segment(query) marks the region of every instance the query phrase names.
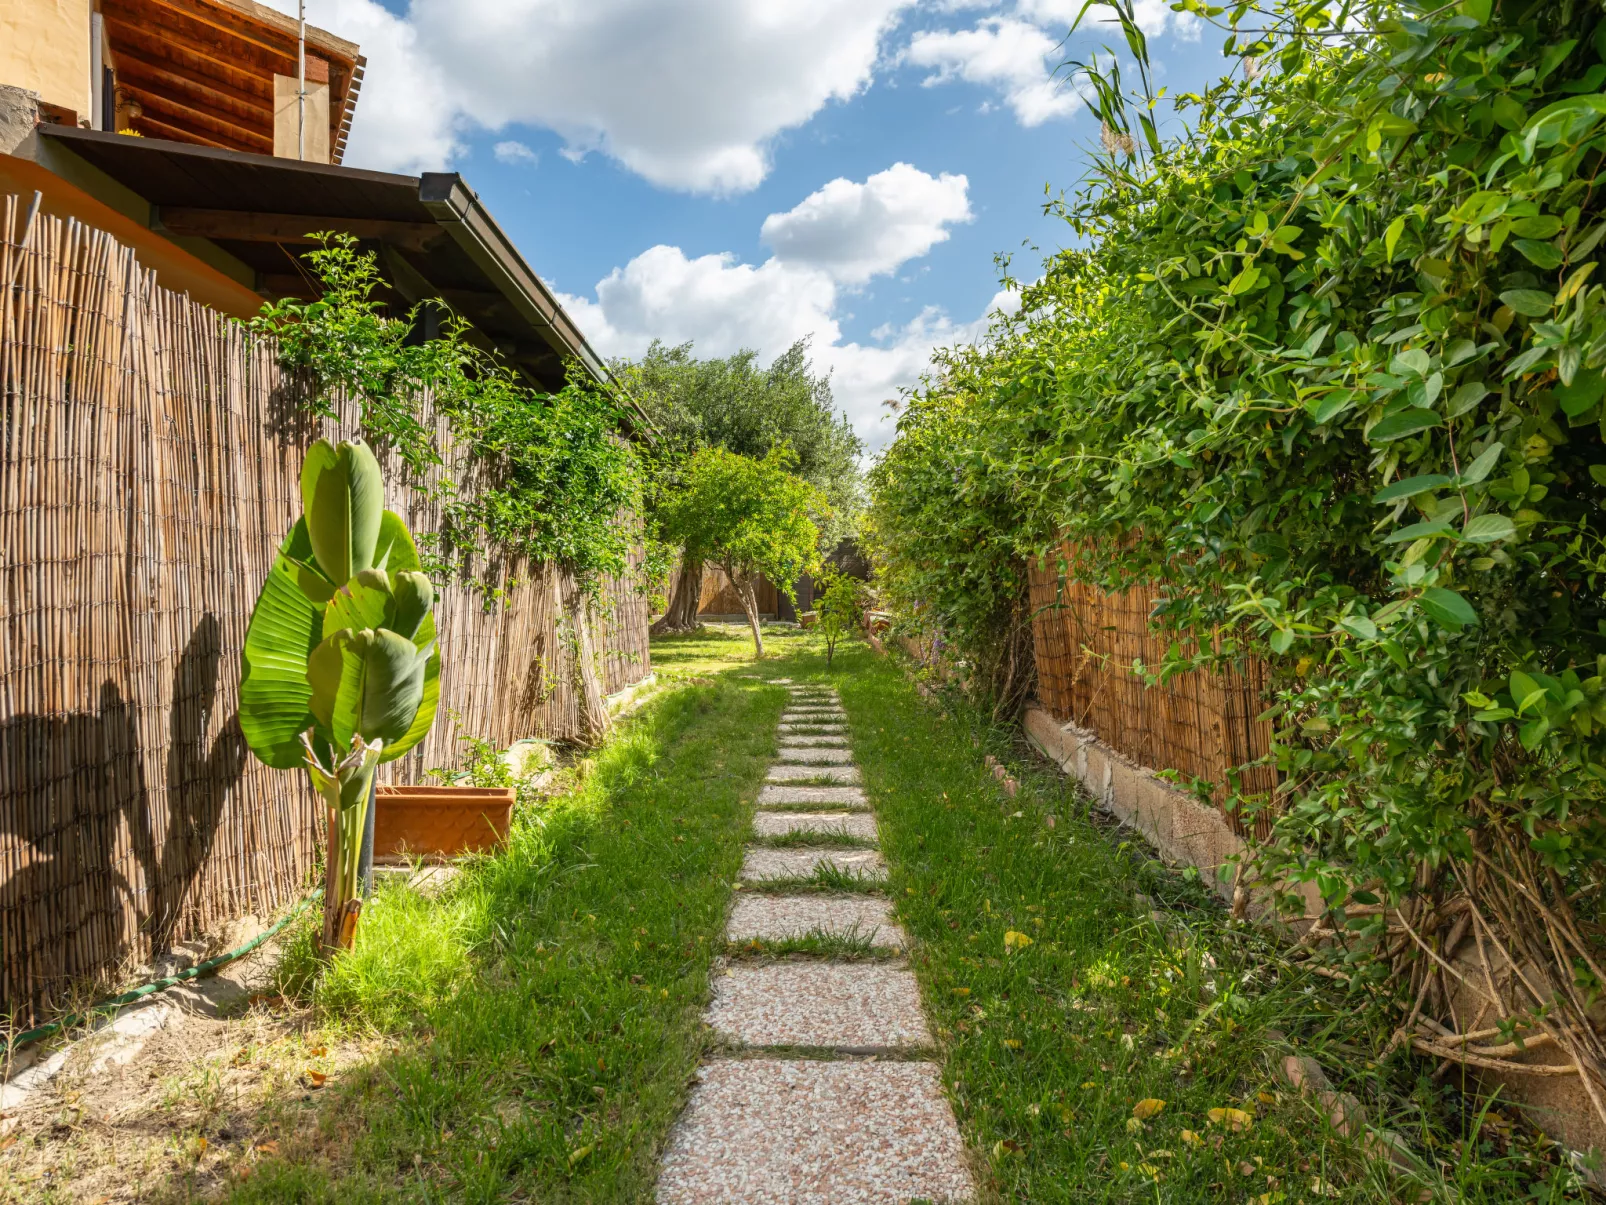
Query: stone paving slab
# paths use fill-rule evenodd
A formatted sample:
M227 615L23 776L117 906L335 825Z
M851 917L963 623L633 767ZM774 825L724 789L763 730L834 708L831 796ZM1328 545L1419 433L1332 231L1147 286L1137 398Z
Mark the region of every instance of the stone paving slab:
M971 1201L974 1193L955 1119L941 1089L938 1068L930 1063L743 1059L717 1061L701 1068L687 1108L672 1132L655 1194L658 1205L902 1205L915 1199L946 1203Z
M880 897L856 894L830 895L812 893L806 894L772 896L744 894L738 896L727 927L726 940L737 942L758 939L779 941L816 933L865 939L878 948L907 949L906 937L893 918L890 901Z
M918 981L908 968L882 963L779 962L767 965L735 964L714 981L714 997L704 1020L722 1040L750 1046L791 1046L826 1047L864 1053L931 1044L931 1038L921 1008Z
M840 715L845 714L845 710L840 704L832 703L800 703L794 702L784 709L783 718L789 714L831 714Z
M852 765L852 752L846 748L818 748L787 746L782 746L779 751L779 758L782 762L798 764L827 765Z
M847 814L838 812L830 813L786 812L756 812L753 821L753 832L759 836L780 836L796 832L838 834L869 840L877 840L877 833L874 819L869 813Z
M858 769L851 765L818 765L772 764L766 774L766 782L794 782L813 779L824 779L838 784L859 783L860 777Z
M854 786L796 786L777 784L767 784L761 788L757 803L760 808L784 805L809 804L829 805L845 807L851 810L868 810L868 801L861 788Z
M885 878L885 864L879 851L867 849L844 849L804 848L784 849L755 846L747 848L740 878L749 882L762 882L768 879L812 877L818 867L828 866L845 873L873 879Z

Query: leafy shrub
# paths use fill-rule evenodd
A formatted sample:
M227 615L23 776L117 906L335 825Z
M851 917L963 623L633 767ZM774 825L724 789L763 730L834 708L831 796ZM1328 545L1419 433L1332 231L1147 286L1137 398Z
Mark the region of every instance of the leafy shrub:
M1454 985L1435 961L1391 978L1420 946L1489 941L1536 970L1508 990L1582 1067L1592 1095L1606 1101L1598 1044L1585 1018L1605 983L1584 899L1596 888L1606 837L1606 637L1600 507L1606 484L1606 284L1594 277L1606 224L1594 178L1606 160L1606 29L1598 6L1553 0L1370 4L1353 18L1306 2L1209 9L1192 0L1178 7L1243 25L1227 40L1242 69L1204 92L1179 98L1188 128L1168 143L1154 127L1143 38L1124 2L1123 27L1145 84L1134 105L1113 74L1089 76L1106 133L1090 180L1058 207L1080 244L1056 258L988 348L951 353L900 421L900 438L873 475L875 540L885 583L959 644L976 648L1020 630L1025 561L1067 539L1081 552L1061 569L1114 589L1156 581L1166 587L1154 621L1181 635L1160 674L1255 654L1273 665L1277 795L1232 801L1278 817L1263 868L1318 887L1342 927L1346 903L1398 906L1348 926L1375 960L1354 974L1444 1012Z

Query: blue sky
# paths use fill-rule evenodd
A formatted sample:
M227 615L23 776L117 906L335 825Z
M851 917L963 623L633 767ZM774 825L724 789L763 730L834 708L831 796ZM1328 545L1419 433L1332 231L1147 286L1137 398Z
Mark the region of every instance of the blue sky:
M706 356L752 346L768 358L806 334L843 407L872 448L892 432L883 401L917 380L935 346L975 338L1000 303L994 253L1013 253L1022 277L1062 241L1062 226L1043 215L1044 190L1074 187L1098 125L1054 65L1120 40L1113 26L1090 23L1060 47L1081 0L384 0L308 0L308 20L360 43L370 62L346 163L388 170L461 170L604 355L637 355L652 337L691 342ZM1165 84L1190 89L1223 69L1219 34L1171 12L1163 0L1136 0Z

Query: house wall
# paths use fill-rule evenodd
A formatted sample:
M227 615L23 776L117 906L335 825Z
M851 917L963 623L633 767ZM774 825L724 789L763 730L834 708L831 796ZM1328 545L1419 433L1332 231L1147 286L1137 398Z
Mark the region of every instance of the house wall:
M11 85L37 92L43 101L71 109L82 119L88 116L91 104L90 55L90 22L91 0L0 0L0 85Z

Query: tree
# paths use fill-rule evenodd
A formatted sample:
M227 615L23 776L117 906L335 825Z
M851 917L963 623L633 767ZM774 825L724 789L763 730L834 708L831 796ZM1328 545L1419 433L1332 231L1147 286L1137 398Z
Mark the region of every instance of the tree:
M682 546L687 557L721 566L735 587L752 630L756 659L764 654L755 592L760 575L765 576L795 602L793 582L818 568L820 531L814 516L826 517L827 508L823 492L788 471L790 454L784 444L759 460L716 447L703 449L689 458L684 469L682 487L665 502L660 519L664 535Z
M655 341L641 361L615 361L612 372L649 416L660 438L653 455L646 501L650 524L682 487L688 460L704 447L718 447L758 460L785 444L792 452L791 472L821 490L831 511L823 519L823 540L829 547L851 532L862 503L859 460L863 447L847 421L835 407L828 378L814 373L808 360L806 340L800 340L764 369L754 351L744 350L725 358L698 360L689 344L670 347ZM680 566L665 615L654 626L654 635L695 629L703 574L703 564L681 547Z
M835 650L842 639L859 627L862 621L865 601L863 582L832 567L827 567L820 573L820 583L825 587L817 609L819 616L818 629L826 644L828 668L832 662Z

